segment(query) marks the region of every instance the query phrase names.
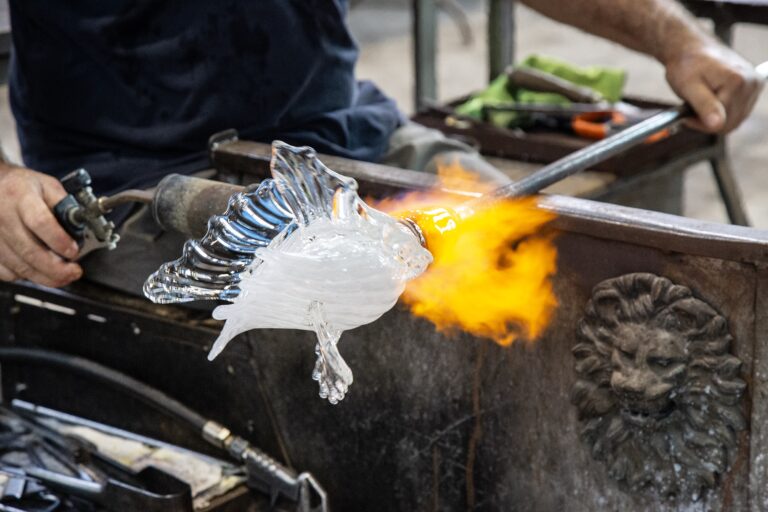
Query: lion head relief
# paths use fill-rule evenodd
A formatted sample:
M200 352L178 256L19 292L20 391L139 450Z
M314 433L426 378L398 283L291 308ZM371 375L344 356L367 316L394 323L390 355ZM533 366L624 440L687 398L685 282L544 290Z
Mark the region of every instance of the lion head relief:
M666 278L644 273L635 273L604 281L596 286L578 328L578 342L573 350L578 378L573 388L572 400L584 425L581 434L596 459L604 461L610 475L631 490L653 489L665 497L682 496L697 499L703 491L716 485L719 477L727 470L737 445L737 432L746 426L739 402L747 384L738 377L742 361L729 353L730 336L725 318L685 287L674 284Z

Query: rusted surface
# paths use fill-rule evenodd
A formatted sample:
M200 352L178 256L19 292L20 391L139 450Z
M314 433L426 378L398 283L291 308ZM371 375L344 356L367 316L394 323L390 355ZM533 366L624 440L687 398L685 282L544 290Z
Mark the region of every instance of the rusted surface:
M749 451L749 467L750 510L754 512L761 512L768 509L768 443L768 377L768 306L768 265L762 263L757 267L755 282L756 282L754 299L755 309L755 361L750 377L750 395L753 405L752 410L750 444Z
M539 205L558 214L554 225L563 230L643 246L647 246L671 252L714 257L728 260L746 262L759 262L768 260L768 231L738 226L703 221L639 209L561 196L543 196Z
M320 160L327 166L335 171L358 180L362 194L385 195L413 189L426 189L436 186L436 177L431 174L366 162L361 162L334 156L319 154ZM270 176L269 161L271 154L271 145L262 143L236 140L219 145L211 153L211 162L223 175L232 179L245 182L259 181Z

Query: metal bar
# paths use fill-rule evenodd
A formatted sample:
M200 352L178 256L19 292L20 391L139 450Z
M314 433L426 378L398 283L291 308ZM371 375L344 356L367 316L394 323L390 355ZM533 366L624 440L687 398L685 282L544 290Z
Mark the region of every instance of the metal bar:
M709 160L713 173L715 179L729 219L732 224L746 226L750 226L738 185L727 156L725 142L724 138L720 138L719 145L721 150L715 158Z
M661 112L614 135L575 152L542 168L536 172L514 183L498 188L489 195L493 197L515 197L535 194L550 185L567 177L586 169L597 163L620 153L631 147L641 143L649 137L678 123L691 113L690 107L684 105Z
M437 42L437 9L434 0L413 0L413 35L415 78L415 91L414 106L417 111L428 103L437 99L437 83L436 64Z
M514 62L514 41L515 25L514 6L515 0L489 0L488 23L489 78L492 81Z
M601 238L687 254L739 262L765 262L768 257L768 230L705 221L641 209L559 195L546 195L538 197L538 206L557 215L552 226L566 232L583 234L592 237Z

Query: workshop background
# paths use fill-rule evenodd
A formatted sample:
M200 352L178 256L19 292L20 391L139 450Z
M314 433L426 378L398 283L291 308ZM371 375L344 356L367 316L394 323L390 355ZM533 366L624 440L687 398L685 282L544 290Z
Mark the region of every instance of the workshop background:
M532 54L554 56L576 65L616 66L628 71L625 93L674 102L675 97L664 79L663 68L653 59L544 17L519 3L515 10L514 54L518 60ZM358 79L372 79L410 115L414 112L413 84L412 0L353 0L349 22L360 47L360 57L357 67ZM440 9L438 20L437 84L438 100L447 101L485 87L488 78L487 12L485 0L457 0L466 15L463 22ZM737 177L751 226L768 229L768 202L764 200L768 184L768 173L764 162L768 161L768 145L764 142L768 124L768 94L762 94L750 118L728 137L731 165ZM684 215L698 219L727 222L727 217L708 163L702 162L690 167L685 176ZM756 64L768 58L768 27L749 24L735 24L733 47L749 61ZM15 161L21 160L7 97L7 85L0 86L0 139L4 152ZM8 32L9 24L6 1L0 4L0 32ZM471 39L467 41L467 28Z

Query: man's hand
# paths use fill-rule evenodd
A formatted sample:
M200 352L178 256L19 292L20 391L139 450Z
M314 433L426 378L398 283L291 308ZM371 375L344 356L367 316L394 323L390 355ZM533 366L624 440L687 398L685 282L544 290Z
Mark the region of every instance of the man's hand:
M751 111L763 87L763 79L758 75L753 66L737 54L726 47L716 43L709 43L684 50L672 55L665 62L667 80L675 92L692 106L699 118L688 122L690 127L713 133L720 132L727 133L738 127Z
M65 260L76 257L78 250L77 243L63 230L50 209L67 194L57 179L28 169L0 164L0 239L0 281L10 281L24 279L47 286L60 287L78 279L82 274L81 266Z

